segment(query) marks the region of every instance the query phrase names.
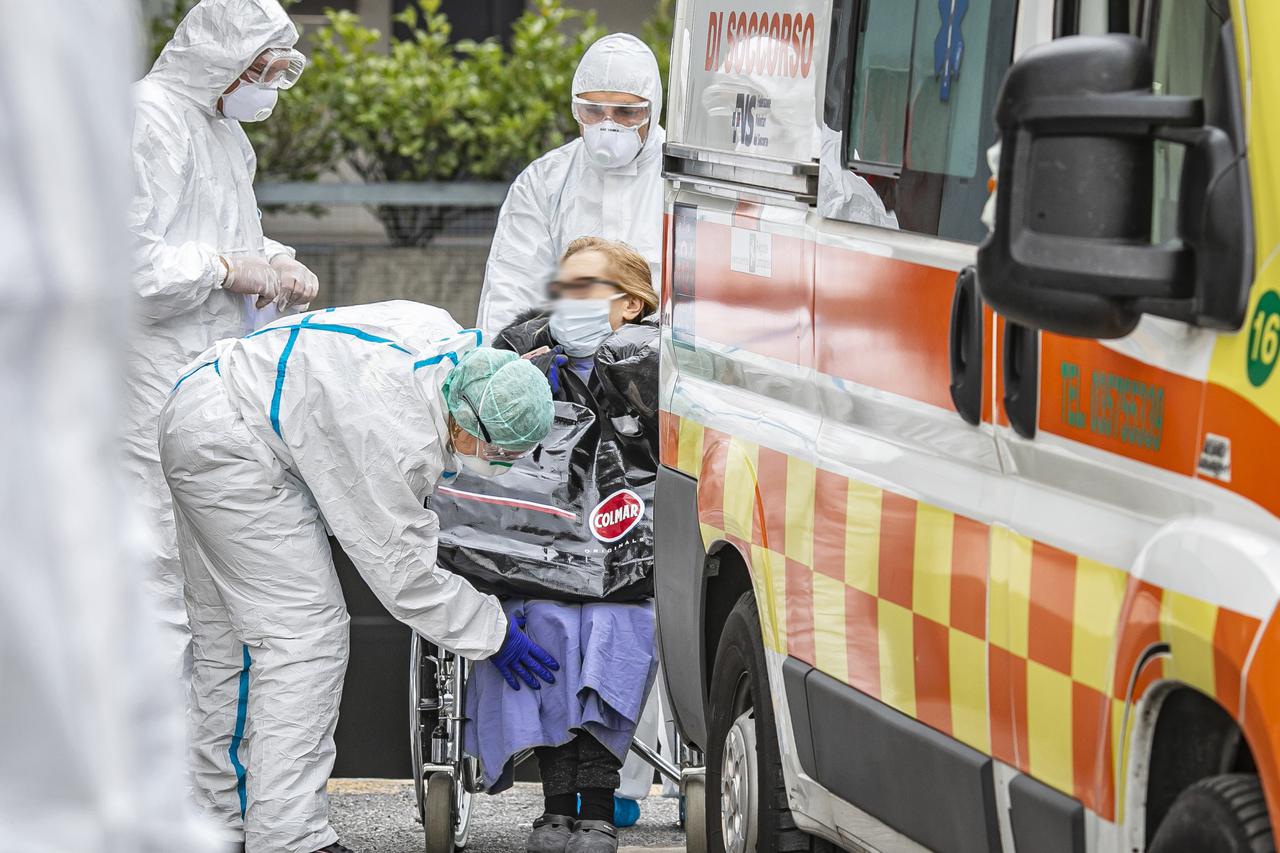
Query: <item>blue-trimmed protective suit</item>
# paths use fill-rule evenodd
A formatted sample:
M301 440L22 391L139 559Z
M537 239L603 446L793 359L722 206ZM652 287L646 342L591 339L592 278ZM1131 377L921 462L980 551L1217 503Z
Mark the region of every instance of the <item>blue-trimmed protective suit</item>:
M507 624L499 602L436 564L437 517L422 503L452 464L441 385L458 357L478 345L480 333L461 329L443 310L415 303L391 302L323 311L282 319L245 338L221 342L187 367L160 416L160 452L165 476L172 493L194 654L191 719L196 787L202 805L233 835L242 827L248 853L311 853L337 840L328 820L325 787L336 755L333 739L349 648L348 617L325 532L329 529L388 611L430 640L471 659L486 658L501 648Z

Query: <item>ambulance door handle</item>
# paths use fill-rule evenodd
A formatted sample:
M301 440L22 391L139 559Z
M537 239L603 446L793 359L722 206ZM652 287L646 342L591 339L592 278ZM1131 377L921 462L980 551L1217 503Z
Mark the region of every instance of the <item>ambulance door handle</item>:
M1038 380L1039 366L1038 349L1039 339L1037 330L1016 324L1005 319L1002 361L1004 382L1003 404L1005 412L1011 426L1018 435L1029 439L1035 437L1038 408Z
M976 425L981 421L983 384L982 370L983 354L982 304L977 292L975 267L970 266L962 270L957 277L951 312L949 340L951 385L950 391L954 406L964 421Z

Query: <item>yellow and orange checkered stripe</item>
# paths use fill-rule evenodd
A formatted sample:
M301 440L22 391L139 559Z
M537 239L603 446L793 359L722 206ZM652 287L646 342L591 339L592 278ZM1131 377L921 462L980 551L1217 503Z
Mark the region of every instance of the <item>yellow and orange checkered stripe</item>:
M1169 643L1172 654L1143 668L1134 699L1160 678L1173 678L1202 690L1238 717L1241 672L1258 620L1132 579L1127 573L948 511L821 470L803 461L663 412L662 461L698 479L699 516L705 543L728 540L748 559L760 600L765 645L801 660L903 712L1074 797L1107 820L1115 820L1125 703L1133 670L1144 650L1156 642Z

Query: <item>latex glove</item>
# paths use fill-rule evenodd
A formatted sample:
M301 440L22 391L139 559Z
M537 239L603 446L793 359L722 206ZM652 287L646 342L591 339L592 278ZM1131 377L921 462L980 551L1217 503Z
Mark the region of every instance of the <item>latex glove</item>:
M280 290L280 276L267 260L261 257L249 257L229 258L224 256L220 259L227 269L227 275L221 287L233 293L257 296L256 307L260 309L265 307L276 299Z
M538 677L549 684L555 684L555 679L551 672L559 669L558 662L523 632L527 617L521 612L516 612L508 621L506 638L498 652L490 658L513 690L520 690L519 677L532 689L539 690Z
M280 290L276 300L277 307L281 312L292 306L307 305L318 295L318 277L304 265L288 254L281 253L271 259L271 267L279 274Z

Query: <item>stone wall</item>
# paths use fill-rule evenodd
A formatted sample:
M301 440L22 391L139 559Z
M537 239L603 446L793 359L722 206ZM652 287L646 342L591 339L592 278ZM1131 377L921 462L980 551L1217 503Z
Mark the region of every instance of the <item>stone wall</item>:
M488 240L440 238L427 248L348 246L299 246L298 257L320 278L320 295L312 307L325 307L404 299L432 304L445 309L463 326L474 323L489 247Z

